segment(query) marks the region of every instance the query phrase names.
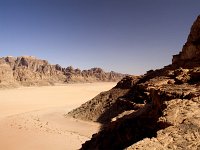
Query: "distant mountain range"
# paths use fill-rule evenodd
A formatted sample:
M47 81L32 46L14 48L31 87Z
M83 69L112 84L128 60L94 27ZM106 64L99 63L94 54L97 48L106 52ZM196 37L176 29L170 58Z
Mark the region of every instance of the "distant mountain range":
M0 58L0 87L7 87L28 86L32 86L53 85L57 83L69 83L92 82L110 82L114 81L114 82L118 81L124 77L125 75L120 73L112 72L114 71L109 72L105 72L100 68L92 68L88 70L85 70L75 69L71 66L64 68L59 65L58 64L54 65L49 64L47 60L42 60L32 56L24 56L18 57L6 56L8 57L4 57Z

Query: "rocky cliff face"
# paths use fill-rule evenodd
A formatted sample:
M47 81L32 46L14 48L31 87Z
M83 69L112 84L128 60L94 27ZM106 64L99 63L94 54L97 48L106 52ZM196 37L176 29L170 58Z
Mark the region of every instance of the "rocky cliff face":
M102 127L98 134L93 135L92 139L83 144L81 149L86 150L93 150L112 149L119 150L123 149L134 150L138 149L151 150L181 149L192 150L200 149L200 97L200 69L199 58L200 51L199 47L200 23L200 17L198 17L193 26L187 41L179 55L174 56L172 65L153 71L148 71L145 75L138 77L127 77L123 79L111 90L100 94L90 101L69 113L72 117L95 121L102 123Z
M17 57L17 58L9 56L10 57L6 57L0 58L0 86L3 87L13 87L21 85L25 86L38 85L52 85L56 83L64 83L85 82L92 82L105 81L103 82L112 81L118 81L125 75L119 73L111 72L108 73L103 71L101 68L93 68L89 70L85 70L81 71L80 69L73 69L73 67L62 68L61 66L57 65L53 65L49 64L47 60L41 60L31 56L27 56Z
M172 59L173 64L177 64L184 67L186 64L186 66L190 66L194 67L195 64L193 63L196 63L197 67L200 63L200 17L199 15L197 19L192 26L191 31L188 37L187 41L183 47L182 51L177 55L174 55L173 60ZM192 65L191 63L192 61Z

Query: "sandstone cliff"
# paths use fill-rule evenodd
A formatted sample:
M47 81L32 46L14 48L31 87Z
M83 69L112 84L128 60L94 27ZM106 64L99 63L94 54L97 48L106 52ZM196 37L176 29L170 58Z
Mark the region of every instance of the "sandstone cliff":
M182 51L177 55L174 55L173 58L173 64L178 64L179 66L186 67L184 66L189 67L189 66L193 67L197 66L197 68L200 64L200 17L199 15L197 19L194 23L191 28L191 31L188 37L187 41L183 47Z
M145 75L137 77L132 77L130 76L123 79L114 88L109 91L99 94L95 98L69 113L72 117L88 120L97 121L103 124L99 133L93 135L92 139L83 144L81 149L86 150L92 150L113 149L117 150L123 149L134 150L138 149L151 150L181 149L190 150L195 150L200 149L200 97L200 39L200 15L192 26L188 39L181 52L173 57L173 63L170 65L154 71L148 71Z
M85 82L98 82L102 81L104 82L115 81L119 81L124 75L119 73L111 72L105 72L100 68L93 68L89 70L85 70L81 71L80 69L75 69L72 67L63 68L59 65L53 65L49 64L47 60L41 60L31 56L25 56L14 58L16 57L7 56L9 57L6 57L0 58L0 87L14 87L22 85L24 86L41 85L52 85L56 83L64 83Z

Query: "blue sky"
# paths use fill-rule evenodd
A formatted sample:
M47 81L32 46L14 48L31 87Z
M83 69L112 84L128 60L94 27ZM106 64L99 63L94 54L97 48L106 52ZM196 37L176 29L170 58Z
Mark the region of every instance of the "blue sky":
M77 68L84 69L88 69L92 67L100 67L107 71L113 70L119 72L133 74L140 74L144 73L148 70L153 69L160 68L171 63L172 55L178 53L181 49L186 40L193 22L200 13L200 1L182 0L91 0L0 0L0 56L5 56L9 55L13 56L32 55L42 59L46 59L53 64L59 64L65 67L71 65Z

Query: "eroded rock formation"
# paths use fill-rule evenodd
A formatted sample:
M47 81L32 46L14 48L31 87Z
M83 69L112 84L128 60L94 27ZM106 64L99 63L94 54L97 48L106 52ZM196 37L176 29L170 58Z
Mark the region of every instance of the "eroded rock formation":
M193 67L195 66L199 66L200 62L200 16L198 16L196 20L193 25L192 25L190 34L189 35L187 41L183 47L182 51L177 55L174 55L172 60L173 64L178 64L180 66L184 67L186 64L187 68L189 66Z
M127 77L123 79L111 90L100 94L90 101L69 113L72 117L101 122L102 124L102 128L99 133L93 135L92 139L83 144L81 149L86 150L93 150L112 149L119 150L123 149L134 150L138 149L151 150L183 149L190 150L195 150L200 149L200 78L200 19L200 15L193 25L187 41L179 55L174 56L172 65L167 66L162 69L148 71L145 75L138 77Z
M10 56L6 57L0 58L0 86L3 87L15 87L21 85L25 86L40 85L52 85L56 83L64 83L85 82L92 82L105 81L103 82L112 81L119 81L124 75L119 73L111 72L105 72L100 68L93 68L89 70L85 70L81 71L80 69L75 69L72 67L63 68L59 65L53 65L49 64L47 60L41 60L31 56L13 57Z
M121 105L122 102L123 104L123 100L122 96L127 95L130 90L131 85L132 87L133 82L135 82L137 81L139 77L134 77L128 76L130 77L126 77L118 83L116 87L108 91L100 93L100 94L95 97L91 100L85 103L78 108L73 110L74 111L69 112L69 115L74 117L75 118L84 119L82 120L97 121L102 123L106 123L111 121L111 119L117 115L125 110L129 110L133 107L131 106L125 105Z

